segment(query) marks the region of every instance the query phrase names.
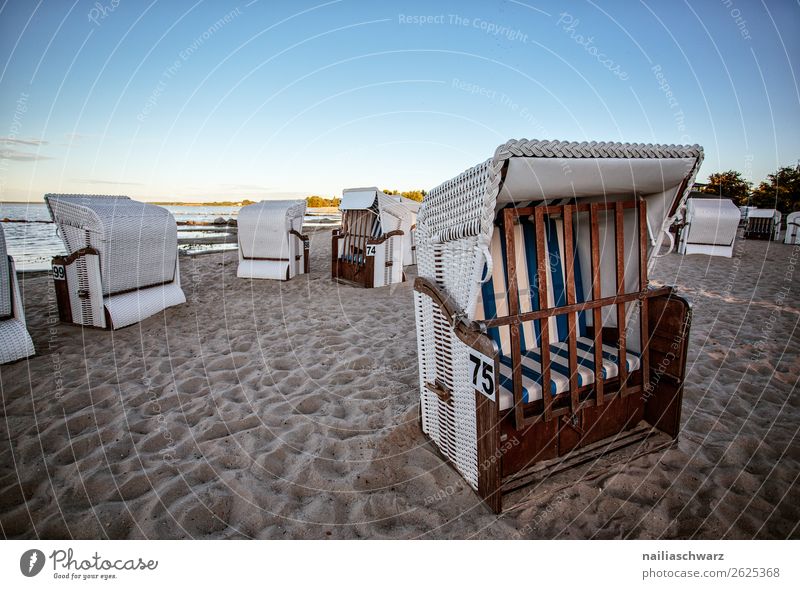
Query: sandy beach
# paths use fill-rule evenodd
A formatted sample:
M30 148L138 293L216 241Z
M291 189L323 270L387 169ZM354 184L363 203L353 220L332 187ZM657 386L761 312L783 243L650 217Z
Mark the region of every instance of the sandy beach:
M4 538L796 538L800 537L800 447L798 443L800 354L800 246L739 240L734 259L670 255L657 260L652 282L674 285L695 304L680 438L667 450L630 458L590 473L578 472L526 490L506 513L495 517L426 440L418 426L418 372L411 282L368 291L330 281L330 231L313 232L311 273L285 283L236 279L236 251L181 258L181 279L188 302L114 333L58 324L52 282L48 274L21 275L26 315L38 356L0 368L3 406L0 427L0 524Z

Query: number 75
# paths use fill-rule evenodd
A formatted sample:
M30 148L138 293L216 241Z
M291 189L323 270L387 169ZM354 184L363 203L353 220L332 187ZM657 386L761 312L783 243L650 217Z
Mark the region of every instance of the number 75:
M494 364L489 362L475 354L470 353L470 360L474 366L472 381L473 387L481 392L488 397L494 398L495 383L494 378Z

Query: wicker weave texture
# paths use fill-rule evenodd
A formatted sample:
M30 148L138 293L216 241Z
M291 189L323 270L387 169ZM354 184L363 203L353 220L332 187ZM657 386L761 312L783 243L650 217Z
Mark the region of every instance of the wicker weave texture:
M11 316L13 312L12 305L12 287L11 264L7 254L6 244L3 230L0 225L0 318Z
M69 253L88 246L96 248L100 254L103 294L108 295L170 282L174 280L177 257L177 227L173 216L164 208L135 201L123 196L73 195L47 194L45 200Z
M474 319L481 283L492 271L494 262L488 250L494 227L496 204L507 160L516 157L543 158L695 158L695 164L683 185L683 192L676 197L684 201L704 156L700 146L687 146L594 142L544 141L521 139L508 141L496 149L494 156L436 187L426 195L418 216L416 234L418 275L437 282L457 306L462 317ZM469 379L468 349L454 334L449 322L427 296L415 292L415 311L419 351L421 418L423 430L452 462L473 488L477 488L477 435L475 417L475 394ZM452 392L451 403L445 403L427 389L426 383L443 382Z
M34 345L26 327L24 311L16 277L16 272L13 260L7 253L4 234L0 226L0 278L0 288L3 293L4 307L0 322L0 364L14 361L31 356L35 353Z

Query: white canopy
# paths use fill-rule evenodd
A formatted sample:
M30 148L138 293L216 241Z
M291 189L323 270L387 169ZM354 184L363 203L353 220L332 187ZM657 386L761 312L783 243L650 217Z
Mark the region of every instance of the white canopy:
M177 259L177 226L173 216L166 208L133 200L126 196L67 194L46 194L44 198L69 254L88 246L98 249L102 271L103 293L107 295L170 282L175 279Z
M774 209L755 209L749 211L748 218L773 218L776 223L780 222L782 215L780 212Z
M391 195L387 195L376 187L345 188L340 205L340 210L344 211L351 210L372 210L380 216L382 233L386 233L399 229L408 233L413 222L412 210L404 203Z

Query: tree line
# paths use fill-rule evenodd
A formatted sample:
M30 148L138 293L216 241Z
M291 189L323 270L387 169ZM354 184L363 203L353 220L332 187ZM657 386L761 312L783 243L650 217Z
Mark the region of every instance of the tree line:
M311 208L334 207L338 207L342 198L335 197L329 198L323 196L313 195L306 198L307 207ZM392 189L381 189L386 195L400 195L415 201L421 202L426 194L425 190L417 189L419 190L400 191Z
M754 188L752 183L745 179L740 172L733 170L711 174L706 185L701 188L701 192L715 195L732 199L737 206L752 206L760 208L776 209L785 214L795 211L800 210L800 164L796 167L789 166L780 168L775 172L770 174Z

